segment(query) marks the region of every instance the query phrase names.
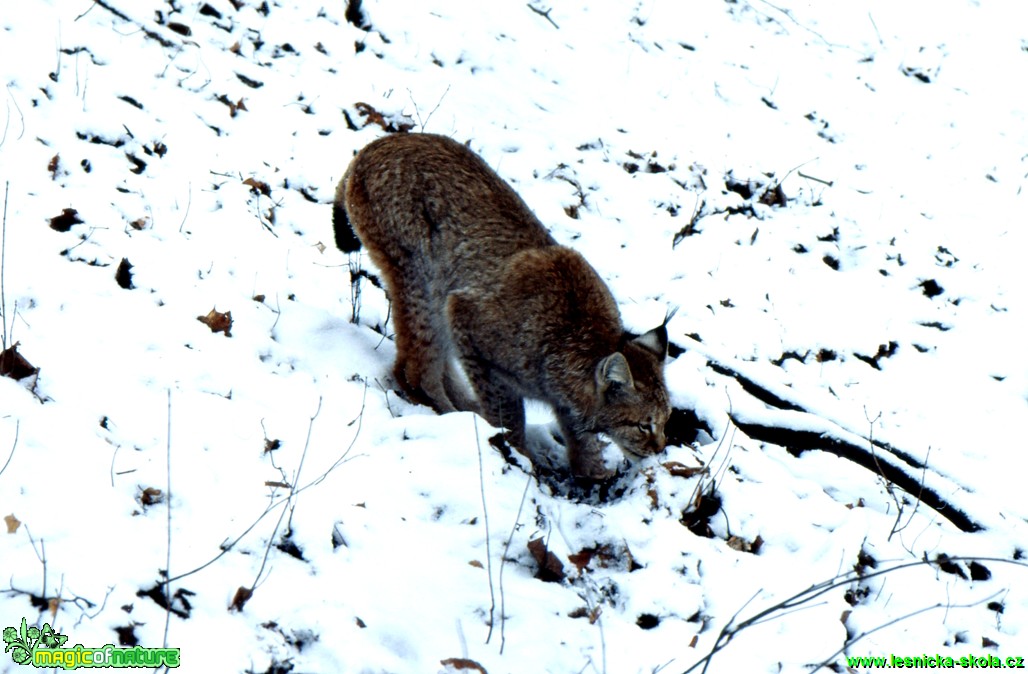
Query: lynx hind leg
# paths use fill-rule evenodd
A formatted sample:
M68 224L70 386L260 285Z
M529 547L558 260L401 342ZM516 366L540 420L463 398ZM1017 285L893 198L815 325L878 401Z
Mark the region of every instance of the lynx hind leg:
M509 441L520 449L525 447L525 414L523 400L518 393L491 374L489 365L481 355L474 338L477 321L476 304L469 295L468 291L457 291L448 296L447 313L456 348L464 370L477 397L477 410L492 426L507 428Z
M473 391L469 388L470 383L458 370L456 364L452 361L459 358L459 354L454 353L447 365L443 378L445 392L451 403L457 410L475 412L481 414L483 409Z
M427 296L416 281L407 284L394 268L385 273L392 303L392 319L395 333L396 359L394 366L394 375L402 390L415 402L428 405L440 414L455 411L446 391L444 380L449 358L448 341L429 318L430 308Z

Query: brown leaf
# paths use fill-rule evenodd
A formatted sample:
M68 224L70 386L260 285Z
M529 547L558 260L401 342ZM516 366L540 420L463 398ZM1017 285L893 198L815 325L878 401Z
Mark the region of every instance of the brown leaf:
M0 352L0 376L5 376L17 380L21 380L38 373L38 369L26 360L17 350L19 343L16 342L6 349Z
M632 571L642 568L635 561L627 545L617 545L604 544L586 548L577 553L569 555L568 559L574 564L580 573L593 562L595 568L616 568L628 571Z
M17 531L21 524L20 519L19 521L13 513L3 517L7 527L7 534L13 534Z
M359 617L355 617L355 623L359 628L363 629L367 627L366 623Z
M476 560L471 560L470 562L469 560L469 565L475 567L475 568L484 569L483 565L480 561Z
M535 577L546 582L563 582L566 577L562 563L553 553L549 552L543 539L540 537L529 542L527 547L540 568Z
M579 552L568 556L569 561L577 568L579 572L583 571L589 564L597 552L598 548L585 548Z
M677 461L669 461L662 464L673 477L691 478L701 473L706 469L702 466L690 467Z
M122 258L122 259L116 271L115 276L116 283L123 289L134 289L132 277L132 272L133 266L127 258Z
M728 546L737 551L757 554L763 542L761 537L759 535L751 542L737 536L731 536L727 541Z
M241 612L250 598L252 597L253 593L251 589L243 587L239 587L236 592L230 605L229 609L232 610Z
M243 184L249 186L254 193L259 193L270 198L271 192L271 187L265 182L252 177L243 180Z
M396 122L398 121L388 119L380 112L370 105L363 102L358 102L353 105L360 115L366 118L365 127L371 124L375 124L379 126L384 130L388 132L394 132L405 133L413 129L415 125L409 117L403 116L404 121Z
M481 674L487 674L486 670L478 663L472 660L464 658L451 658L440 661L442 665L449 667L457 671L475 671Z
M143 506L151 506L163 502L163 492L159 489L151 487L147 487L142 489L140 500Z
M53 180L56 180L57 178L60 167L60 158L59 154L55 154L48 164L48 170L51 175Z
M61 232L66 232L70 230L73 225L82 224L84 221L80 218L77 210L73 208L64 208L62 214L50 219L50 227L56 231Z
M231 336L230 332L233 323L230 311L222 313L217 311L216 309L212 309L206 316L198 316L197 320L207 325L213 333L222 332L227 337Z

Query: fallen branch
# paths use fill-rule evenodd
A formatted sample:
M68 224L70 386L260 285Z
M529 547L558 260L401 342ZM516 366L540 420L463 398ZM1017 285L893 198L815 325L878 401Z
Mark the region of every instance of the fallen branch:
M740 430L752 439L780 446L796 456L811 450L824 451L856 463L910 494L961 530L967 532L976 532L986 528L981 522L945 495L960 490L973 491L930 469L924 461L910 452L884 441L868 437L811 411L795 398L787 387L761 382L743 371L746 367L730 363L732 359L711 354L706 345L696 342L691 348L708 359L707 365L713 371L736 381L744 392L764 405L738 404L730 413L731 420Z
M738 623L734 623L737 617L753 599L748 600L720 631L708 653L682 673L689 674L697 670L706 672L714 656L723 649L744 630L767 621L780 618L796 610L809 607L809 602L835 589L846 586L856 581L866 581L873 578L905 569L922 566L936 566L940 560L924 559L908 562L868 573L864 571L852 570L816 584L766 608ZM831 659L862 638L878 630L936 608L959 608L976 605L992 600L996 594L977 602L966 605L937 604L920 609L848 639L844 647L820 664L817 669L830 664ZM979 562L986 561L1010 564L1028 568L1028 564L1020 561L998 558L960 557L946 557L945 562Z

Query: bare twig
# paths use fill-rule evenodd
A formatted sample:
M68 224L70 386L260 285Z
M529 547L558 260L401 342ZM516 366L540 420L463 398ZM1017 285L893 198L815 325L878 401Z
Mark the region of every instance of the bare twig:
M5 184L4 206L3 210L2 223L0 226L0 319L2 319L2 323L0 331L0 350L6 350L8 339L8 329L7 327L8 317L6 309L6 295L4 282L5 272L6 233L7 213L7 208L9 192L9 180Z
M188 217L191 205L191 181L188 185L187 202L185 212L181 223L179 229L179 233L182 233L185 224Z
M18 443L20 428L20 420L16 420L15 425L15 432L14 437L8 459L0 470L0 477L4 473L13 458Z
M309 449L314 422L318 417L322 408L323 398L319 396L318 402L315 412L310 418L305 441L298 466L292 481L294 491L299 481L304 462ZM292 502L289 519L287 523L287 531L292 531L292 518L295 511L297 493L291 494Z
M559 27L554 20L550 17L550 13L553 9L542 10L536 7L529 3L526 5L530 10L539 15L545 18L555 29L559 29Z
M496 605L495 593L493 584L492 557L491 551L490 532L484 482L484 467L483 456L477 423L477 415L473 416L476 445L478 452L480 487L485 532L486 554L487 561L486 566L489 583L490 604L488 621L489 627L486 643L490 641L494 625L494 617Z
M171 461L172 396L170 387L167 391L167 420L166 453L166 501L167 535L166 568L164 588L166 608L166 614L163 638L163 647L167 649L172 603L172 596L170 591L171 577L172 521Z
M846 586L857 580L865 581L901 570L925 565L934 566L934 561L924 558L916 561L906 562L869 573L852 570L816 584L789 597L771 606L736 624L735 620L742 609L733 616L718 634L713 645L707 654L682 673L689 674L702 667L702 671L706 671L715 655L726 647L737 636L746 629L761 623L780 618L807 604L818 597L835 589ZM946 557L947 562L981 562L985 561L1008 564L1028 568L1028 563L1022 561L988 557ZM939 604L910 615L946 605Z
M875 32L880 45L884 45L884 42L882 38L876 23L873 18L873 17L869 11L868 17Z
M361 285L362 279L361 275L360 254L358 252L348 254L348 267L350 274L351 302L351 323L359 323L361 304Z
M530 473L527 477L526 483L516 516L509 536L506 542L503 553L501 557L498 578L500 601L501 639L500 654L502 654L505 646L505 595L503 583L503 573L506 559L515 533L520 525L520 519L529 488L534 478Z
M420 108L414 99L411 91L408 87L408 95L415 109L415 114L418 118L418 122L422 132L426 131L427 124L430 122L431 118L441 105L443 100L451 89L449 84L446 89L433 109L429 113L423 122L420 115Z
M990 596L975 602L955 605L948 602L944 603L940 602L914 611L886 622L846 640L841 648L836 651L811 670L811 674L831 665L833 660L863 638L881 630L926 612L942 608L948 610L952 608L970 608L987 603L1003 593L1003 591L999 591Z
M227 539L222 542L219 553L203 564L191 570L170 578L167 582L174 582L199 572L213 564L237 545L268 515L277 508L288 505L296 495L324 481L332 471L340 465L352 459L349 455L361 432L367 388L365 384L364 397L359 415L354 420L358 424L354 436L343 454L325 471L321 475L302 487L292 489L289 495L270 502L264 510L245 530L232 540Z
M802 178L816 182L824 185L830 187L834 186L834 181L822 179L811 175L806 174L801 171L797 171L797 175Z

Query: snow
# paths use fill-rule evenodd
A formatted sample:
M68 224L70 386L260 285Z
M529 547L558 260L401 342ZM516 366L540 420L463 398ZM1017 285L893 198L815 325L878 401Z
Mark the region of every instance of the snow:
M0 512L21 524L0 538L0 627L47 623L84 646L124 643L182 648L182 671L403 673L447 671L444 660L467 657L487 672L683 672L717 647L708 671L808 672L824 661L845 668L845 655L1028 656L1024 553L1028 538L1021 459L1028 431L1024 190L1028 178L1027 7L1017 3L769 3L764 0L542 4L364 0L365 31L347 21L345 2L27 2L0 13L0 180L8 186L2 275L4 336L40 373L20 381L0 376ZM627 468L607 499L531 477L488 444L495 430L468 413L441 416L403 401L389 387L393 350L385 294L364 281L354 324L349 261L332 243L330 199L352 153L384 132L368 110L391 122L468 141L529 203L558 240L579 249L609 283L630 331L646 331L679 306L668 328L678 351L666 367L672 402L706 425L696 438ZM872 438L927 462L923 481L985 528L971 534L854 462L815 449L800 453L745 435L730 418L870 445ZM541 537L564 568L561 582L542 582L527 542ZM682 525L713 481L721 505L708 519L709 538ZM839 586L788 610L774 605L844 573ZM176 615L146 596L170 568ZM978 557L989 578L956 561L965 578L920 559ZM725 367L805 411L760 402ZM230 337L196 320L213 309L233 316ZM62 233L47 225L68 207L83 221ZM719 643L718 635L767 609L771 616ZM759 196L779 184L786 204L761 204ZM131 263L131 289L114 281L123 258ZM254 589L242 610L229 609L239 587ZM753 189L749 200L727 187L728 178ZM688 476L670 462L708 470ZM19 671L4 654L0 673Z

